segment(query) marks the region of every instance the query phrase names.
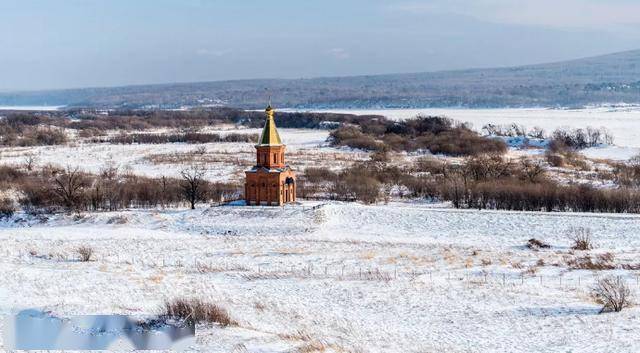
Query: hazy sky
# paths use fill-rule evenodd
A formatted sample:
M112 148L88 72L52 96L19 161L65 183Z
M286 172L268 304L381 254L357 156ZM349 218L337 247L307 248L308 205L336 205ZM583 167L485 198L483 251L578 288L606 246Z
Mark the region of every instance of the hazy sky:
M412 72L539 63L640 48L640 0L425 0L421 1L347 0L0 0L0 90L22 90L253 78L275 77L284 78Z

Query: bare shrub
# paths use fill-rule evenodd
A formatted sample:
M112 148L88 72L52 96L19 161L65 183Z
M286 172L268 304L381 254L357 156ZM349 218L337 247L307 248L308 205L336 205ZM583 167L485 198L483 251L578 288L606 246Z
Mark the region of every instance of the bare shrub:
M532 265L527 267L521 272L522 276L533 276L537 273L538 269L539 268L535 265Z
M545 154L546 161L553 167L564 167L565 165L565 159L561 154L553 153L549 151L548 150Z
M538 159L534 160L527 158L523 158L520 162L520 170L521 178L528 181L532 183L536 183L537 182L544 177L545 171L542 161Z
M90 262L93 254L93 250L91 247L87 246L81 246L76 249L76 251L80 258L81 263L82 262Z
M24 159L24 168L28 171L32 171L35 164L36 164L37 160L36 156L32 153L30 153L26 155Z
M9 199L5 198L0 198L0 219L5 218L9 218L13 216L16 210L13 201Z
M333 181L337 179L337 174L329 169L324 167L307 167L304 172L304 179L311 183L318 183L329 182Z
M526 246L530 249L535 250L548 248L552 247L550 245L534 238L532 238L528 240Z
M163 315L170 318L183 320L190 323L216 323L224 327L237 324L230 316L227 310L213 303L206 302L198 299L175 299L175 300L165 302Z
M0 183L9 183L14 182L22 178L25 174L25 173L18 169L14 167L5 165L1 165L3 166L0 166Z
M474 156L465 159L462 169L463 175L475 181L495 180L496 179L510 176L514 173L513 166L510 162L505 160L500 154L486 154L482 155Z
M620 312L622 309L631 305L631 290L623 279L618 276L605 276L607 277L598 278L595 285L592 289L591 293L593 297L597 302L602 304L604 306L599 313L612 312Z
M592 241L592 233L591 229L583 227L572 227L567 231L567 235L569 239L573 242L571 249L576 250L580 250L585 251L590 250L594 248Z

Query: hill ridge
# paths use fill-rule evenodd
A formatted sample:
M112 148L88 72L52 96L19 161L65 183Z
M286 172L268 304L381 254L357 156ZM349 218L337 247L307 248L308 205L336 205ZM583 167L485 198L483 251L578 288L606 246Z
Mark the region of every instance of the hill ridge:
M380 108L463 107L577 106L623 102L633 104L640 103L640 49L556 62L518 66L390 74L286 79L253 79L151 84L21 92L0 92L0 105L39 105L43 104L108 108L174 108L184 106L200 106L221 105L255 109L264 105L264 88L268 86L277 105L281 107L324 108Z

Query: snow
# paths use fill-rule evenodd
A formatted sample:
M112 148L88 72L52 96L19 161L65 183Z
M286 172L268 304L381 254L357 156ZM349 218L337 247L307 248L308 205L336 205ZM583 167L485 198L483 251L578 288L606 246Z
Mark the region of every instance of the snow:
M323 344L327 352L361 351L372 352L473 351L490 352L519 351L539 352L594 351L634 352L640 348L632 331L638 324L640 309L633 307L616 314L596 315L599 308L587 295L594 278L590 271L566 269L565 260L584 253L571 254L565 230L573 226L591 227L597 247L593 254L612 252L619 263L636 263L640 244L640 216L632 215L454 210L446 204L400 203L368 206L352 203L326 202L305 202L278 208L237 206L207 207L203 204L199 209L139 210L52 216L45 220L21 214L0 224L0 315L28 308L48 309L59 315L94 314L155 314L164 300L182 296L206 298L224 305L241 325L237 327L197 326L197 350L209 352L247 351L252 352L290 352L310 343ZM87 244L95 249L95 262L76 262L75 247ZM532 251L523 246L531 236L553 245L550 250ZM625 278L635 292L639 289L633 271L614 270ZM545 262L534 275L523 275L524 270L541 260Z
M586 157L596 159L608 159L621 161L628 160L633 157L640 155L640 148L636 147L607 146L605 147L595 147L586 149L581 151Z
M154 177L164 176L177 178L185 163L192 163L191 160L205 162L207 167L207 179L214 181L238 180L253 162L255 150L252 143L219 143L197 144L174 143L160 144L140 144L122 145L103 143L85 143L79 142L61 146L13 147L0 149L0 163L17 165L23 164L27 155L32 155L35 159L34 166L55 165L63 168L70 167L77 167L84 171L96 173L108 166L118 167L122 171L129 171L139 175ZM350 154L357 158L365 158L364 154L351 153L326 146L328 131L305 129L279 129L281 136L287 143L287 155L291 161L302 159L298 165L302 167L305 161L312 162L319 160L331 161L327 156L335 153ZM261 129L207 129L206 132L225 134L234 133L259 133ZM205 153L201 155L197 148L205 148ZM153 162L153 156L158 159L163 161Z
M0 104L0 111L4 110L13 111L55 111L65 107L63 106L1 106Z
M640 215L456 210L446 203L398 202L368 206L352 203L307 201L283 207L249 207L240 202L220 207L201 206L197 209L146 209L66 215L32 216L21 213L0 222L0 316L35 307L62 316L101 314L146 315L158 313L163 301L180 297L194 297L213 301L227 308L239 326L223 328L213 325L198 325L196 352L282 352L305 351L305 346L324 347L325 352L525 351L529 352L638 351L640 347L633 332L640 322L640 309L636 306L615 314L597 315L599 308L588 295L596 275L609 273L623 276L635 294L640 294L638 271L621 269L623 265L640 268ZM36 165L76 166L93 173L111 164L144 176L177 176L182 158L204 145L209 180L241 180L243 170L254 161L253 144L237 143L138 145L116 145L75 142L66 146L1 149L1 163L21 164L28 153L36 156ZM516 121L530 128L538 124L549 131L557 124L569 123L574 127L606 125L621 145L584 150L590 158L628 159L640 149L634 119L639 113L632 107L626 111L597 108L574 111L554 110L424 110L424 114L444 114L456 119L465 116L480 127L483 121L502 124ZM288 146L288 158L298 171L308 165L331 165L369 158L366 153L326 146L327 130L279 129ZM570 270L568 260L613 253L617 269L606 271ZM589 252L572 251L566 231L574 226L592 229L596 249ZM94 262L78 262L76 248L85 245L95 250ZM532 237L553 245L551 249L534 251L523 246ZM232 126L205 130L222 133L259 133L260 129L238 129ZM416 111L390 112L398 119L415 115ZM509 155L536 154L541 150L512 150ZM515 148L523 147L523 141L514 138L508 143ZM534 141L533 147L543 147L545 141ZM624 130L615 124L628 119ZM166 162L152 162L153 158L170 160Z
M512 148L523 149L545 149L549 145L549 141L545 139L533 138L522 136L510 136L512 137L504 136L489 136L492 138L503 140L507 145Z

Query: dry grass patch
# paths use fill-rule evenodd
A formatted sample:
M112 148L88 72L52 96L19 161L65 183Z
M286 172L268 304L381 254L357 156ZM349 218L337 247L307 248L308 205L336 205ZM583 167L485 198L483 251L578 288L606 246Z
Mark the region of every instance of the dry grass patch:
M315 341L308 342L296 348L296 352L299 353L305 353L324 352L327 350L328 346L324 343L317 340L313 340Z
M599 271L604 270L611 270L617 268L613 262L613 254L609 253L605 253L597 256L595 260L589 255L581 257L575 257L570 259L566 262L567 266L571 269L578 270L595 270Z
M175 299L175 300L165 302L163 315L170 318L182 320L191 323L216 323L223 327L237 325L237 322L232 319L226 309L225 309L214 303L207 302L197 299Z
M360 258L365 260L369 260L373 259L376 255L377 254L373 251L366 251L362 253L361 252Z
M301 255L306 253L303 249L299 248L280 248L282 249L277 249L276 252L280 255Z
M279 334L277 335L282 339L292 341L300 341L307 342L312 340L312 338L310 334L302 330L298 330L296 331L291 333Z
M222 266L222 265L205 264L201 263L196 263L196 270L200 273L210 273L233 272L247 272L252 270L247 267L240 265L235 264Z

